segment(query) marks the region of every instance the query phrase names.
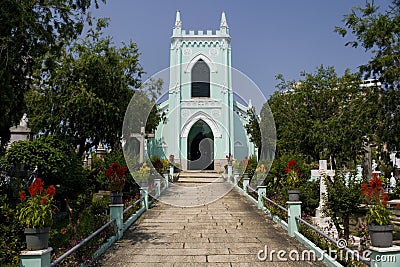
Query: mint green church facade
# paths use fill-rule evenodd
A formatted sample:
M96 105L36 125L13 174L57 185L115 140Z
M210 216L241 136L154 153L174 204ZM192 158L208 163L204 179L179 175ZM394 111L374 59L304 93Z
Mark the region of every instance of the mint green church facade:
M170 48L170 80L167 100L159 104L159 108L165 112L167 120L156 129L152 147L161 158L169 158L170 155L174 155L174 160L184 170L201 170L205 169L220 170L227 164L226 156L230 154L239 160L251 155L257 155L256 147L249 140L244 126L247 122L247 110L250 106L243 102L239 104L232 89L231 48L231 38L229 34L229 29L224 12L222 14L219 30L214 31L210 30L196 32L183 30L179 11L177 11Z

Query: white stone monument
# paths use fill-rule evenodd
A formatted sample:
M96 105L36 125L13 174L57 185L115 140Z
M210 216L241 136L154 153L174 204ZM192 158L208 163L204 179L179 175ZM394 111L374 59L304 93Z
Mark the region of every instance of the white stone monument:
M323 213L322 211L325 204L325 195L327 195L325 180L325 176L330 176L332 180L336 172L333 170L328 170L327 167L327 160L320 160L319 163L319 169L317 170L311 170L311 176L314 180L315 178L320 180L320 195L319 206L316 210L316 215L315 217L317 220L322 218L323 217Z
M25 141L30 140L31 129L29 128L28 127L28 121L27 114L24 114L20 121L19 125L12 127L9 128L10 132L10 139L8 144L7 149L11 147L12 143L19 141Z

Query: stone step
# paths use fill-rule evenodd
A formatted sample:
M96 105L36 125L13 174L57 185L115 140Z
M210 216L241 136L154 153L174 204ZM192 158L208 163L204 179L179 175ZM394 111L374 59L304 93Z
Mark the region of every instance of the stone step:
M222 175L214 171L184 171L179 174L178 179L178 183L208 183L223 182L224 180L223 181Z

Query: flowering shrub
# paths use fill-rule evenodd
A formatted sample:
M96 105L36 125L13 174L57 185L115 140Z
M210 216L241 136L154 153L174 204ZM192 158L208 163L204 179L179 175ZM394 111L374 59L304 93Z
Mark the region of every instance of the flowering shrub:
M151 163L156 171L160 174L162 175L163 173L164 166L162 161L161 160L158 156L153 156L151 159Z
M285 171L287 179L287 185L291 188L297 188L298 186L299 181L298 176L299 178L299 172L297 167L296 166L296 160L290 160L289 162L288 160L287 166L285 169Z
M137 172L137 178L139 181L143 181L149 178L150 174L150 167L146 164L148 163L144 162Z
M121 192L126 182L126 173L127 169L124 165L123 167L119 168L119 164L114 162L111 167L106 170L105 175L107 176L108 180L108 182L107 180L109 190L114 191Z
M41 178L37 178L29 187L28 189L30 197L27 197L25 190L20 191L20 200L22 201L18 206L17 215L19 220L24 227L31 228L37 228L48 227L52 225L53 221L53 215L55 207L52 203L53 198L56 193L55 186L51 185L44 191L44 183Z
M382 185L382 181L377 175L373 175L373 178L368 183L363 183L361 187L365 202L368 206L368 210L366 216L367 223L370 225L391 225L392 223L390 219L390 211L387 209L388 195L384 190Z

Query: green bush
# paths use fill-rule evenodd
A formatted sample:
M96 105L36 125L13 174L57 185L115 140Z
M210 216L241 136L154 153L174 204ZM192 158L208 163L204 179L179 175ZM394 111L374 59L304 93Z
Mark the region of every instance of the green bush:
M25 244L24 241L23 227L19 223L16 214L14 210L8 203L8 199L6 195L2 195L4 196L0 196L0 254L0 266L9 265L19 265L19 252L24 249Z
M258 164L257 157L255 155L251 155L248 159L248 162L246 168L245 173L247 173L250 178L253 177L254 174Z

